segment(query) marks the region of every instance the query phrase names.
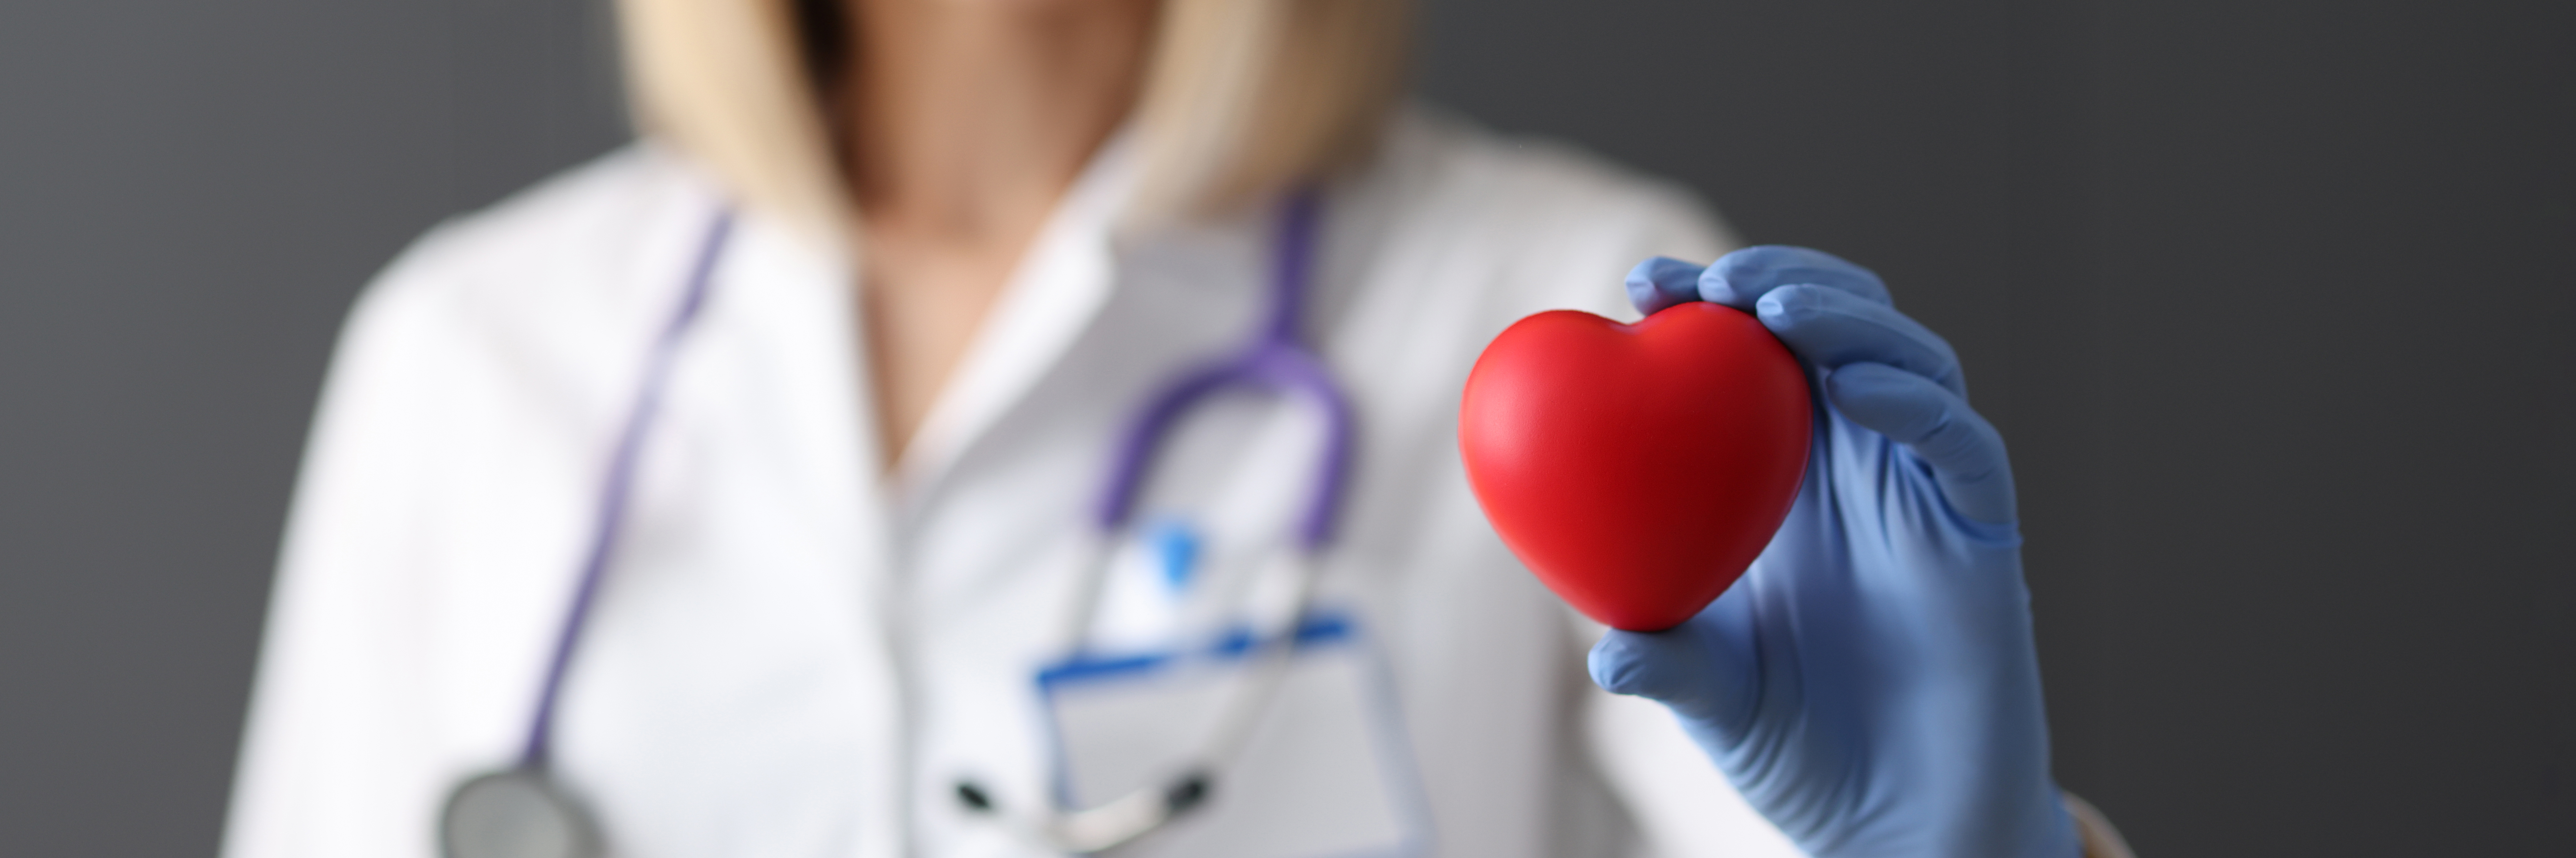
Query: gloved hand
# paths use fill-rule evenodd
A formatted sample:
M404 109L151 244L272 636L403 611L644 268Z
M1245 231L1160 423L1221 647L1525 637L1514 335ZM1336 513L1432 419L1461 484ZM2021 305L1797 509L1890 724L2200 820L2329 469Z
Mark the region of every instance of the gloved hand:
M1632 301L1645 313L1690 300L1710 301L1752 313L1806 365L1816 382L1818 415L1806 479L1782 528L1740 581L1693 620L1656 634L1610 631L1590 653L1591 674L1605 690L1661 700L1755 809L1816 858L2077 858L2077 834L2053 782L2008 460L1998 432L1968 407L1958 361L1946 341L1895 310L1877 275L1831 255L1801 248L1765 246L1736 251L1704 269L1668 258L1643 262L1627 281Z

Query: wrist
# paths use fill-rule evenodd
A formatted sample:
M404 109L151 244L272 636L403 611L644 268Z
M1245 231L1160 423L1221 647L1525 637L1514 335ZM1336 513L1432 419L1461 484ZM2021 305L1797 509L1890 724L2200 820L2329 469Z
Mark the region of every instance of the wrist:
M2029 785L1986 784L1982 789L1970 786L1968 795L1983 795L1967 804L1925 808L1933 817L1925 848L1913 853L1942 858L2086 858L2078 821L2053 782L2045 779ZM1879 850L1874 855L1900 855L1908 850Z
M2088 802L2073 794L2061 792L2062 802L2077 828L2082 858L2136 858L2120 833L2101 812Z

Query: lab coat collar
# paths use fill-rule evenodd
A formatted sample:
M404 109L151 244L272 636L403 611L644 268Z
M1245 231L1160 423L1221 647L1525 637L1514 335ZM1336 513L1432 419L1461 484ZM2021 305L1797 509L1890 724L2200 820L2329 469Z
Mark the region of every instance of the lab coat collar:
M890 489L900 507L919 497L1071 347L1106 302L1115 278L1117 231L1141 177L1132 133L1123 129L1105 143L1054 210L1002 290L967 351L890 475Z

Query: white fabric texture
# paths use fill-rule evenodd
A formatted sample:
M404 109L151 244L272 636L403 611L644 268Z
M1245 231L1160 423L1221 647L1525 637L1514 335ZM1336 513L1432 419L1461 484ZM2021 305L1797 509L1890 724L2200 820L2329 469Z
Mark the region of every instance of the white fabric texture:
M557 776L596 808L614 856L1028 856L1036 853L958 808L949 791L970 771L1007 799L1038 800L1052 775L1029 676L1061 652L1057 632L1110 441L1141 396L1184 367L1245 338L1266 293L1273 214L1144 232L1115 229L1132 173L1115 145L1090 168L1035 244L913 448L891 474L882 468L853 296L857 265L750 211L715 269L711 302L683 345L594 621L576 655L557 733ZM514 757L577 572L614 434L720 197L680 158L646 143L611 155L424 237L369 288L352 313L322 399L286 540L227 838L230 858L434 856L436 812L450 785ZM1705 261L1732 247L1722 227L1683 192L1568 151L1409 112L1370 169L1328 188L1308 336L1350 393L1361 431L1340 536L1324 559L1320 598L1361 618L1384 658L1433 831L1428 853L1449 856L1794 856L1654 704L1603 695L1583 675L1588 632L1508 554L1476 508L1455 449L1457 394L1482 344L1524 314L1568 306L1628 318L1621 276L1651 254ZM1241 566L1276 544L1306 492L1314 434L1309 416L1247 398L1204 411L1159 461L1148 507L1186 510L1203 524L1211 570Z

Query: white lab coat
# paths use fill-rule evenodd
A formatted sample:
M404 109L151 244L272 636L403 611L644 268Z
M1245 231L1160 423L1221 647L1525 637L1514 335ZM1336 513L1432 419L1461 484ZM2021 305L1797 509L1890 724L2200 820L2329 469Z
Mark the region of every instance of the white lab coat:
M712 300L685 344L644 459L627 531L565 694L555 770L595 807L617 856L1025 856L1031 851L959 809L950 792L960 771L982 773L1005 795L1039 795L1050 765L1028 677L1063 646L1055 631L1110 438L1141 395L1182 366L1243 339L1265 294L1272 214L1149 232L1112 229L1136 171L1113 144L1054 213L912 447L890 476L881 468L849 259L749 211L715 269ZM286 540L226 843L230 858L428 857L440 801L457 779L508 763L518 746L584 550L611 441L720 196L679 156L643 143L429 233L366 291L352 315L324 393ZM1453 439L1460 386L1482 344L1523 314L1565 306L1627 316L1621 276L1650 254L1707 260L1730 247L1725 231L1682 191L1571 152L1409 112L1394 125L1375 165L1328 190L1308 334L1353 398L1361 434L1342 532L1323 566L1322 598L1357 611L1381 652L1439 855L1502 858L1627 854L1764 856L1797 853L1743 804L1656 704L1599 693L1582 667L1590 634L1504 550L1472 500ZM1275 542L1308 482L1313 420L1248 399L1203 414L1157 470L1156 499L1204 518L1213 570Z

